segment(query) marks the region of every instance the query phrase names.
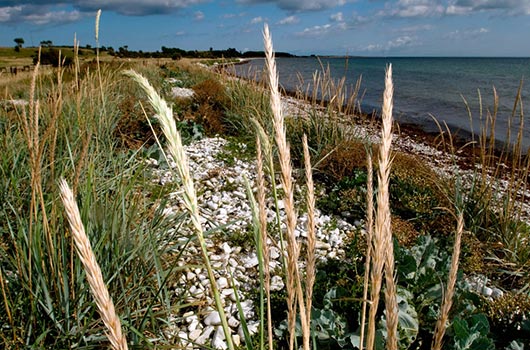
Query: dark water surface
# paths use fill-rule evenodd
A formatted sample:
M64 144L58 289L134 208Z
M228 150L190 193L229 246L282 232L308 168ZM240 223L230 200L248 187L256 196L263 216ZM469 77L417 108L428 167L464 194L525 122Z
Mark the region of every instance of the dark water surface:
M325 68L329 65L332 77L338 79L346 77L347 85L354 85L358 78L362 76L361 92L364 96L361 102L363 112L371 112L380 108L384 86L385 66L391 62L393 67L394 93L394 116L399 122L419 125L427 131L437 131L436 126L430 115L434 116L440 122L444 121L454 130L461 129L466 133L472 130L468 112L463 97L467 100L473 116L473 128L476 133L479 128L480 111L479 90L482 98L483 115L485 116L488 109L493 112L493 86L499 97L499 109L496 122L496 138L501 141L506 141L507 130L521 80L530 77L530 58L347 58L321 58L307 57L305 58L278 58L277 63L280 76L280 82L285 89L295 91L299 86L298 73L306 83L311 82L314 71L321 70L321 62ZM236 67L236 73L241 76L248 76L249 72L262 72L264 60L256 59L247 64ZM523 82L522 93L523 106L528 101L530 85ZM530 121L525 127L524 140L525 148L530 147ZM513 123L519 123L519 111Z

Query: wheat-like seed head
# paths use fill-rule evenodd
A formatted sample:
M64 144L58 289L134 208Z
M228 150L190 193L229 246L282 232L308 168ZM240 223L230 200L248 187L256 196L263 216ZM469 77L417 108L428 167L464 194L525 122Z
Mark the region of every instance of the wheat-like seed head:
M76 250L86 272L86 277L103 321L108 331L107 336L114 350L128 350L126 337L122 333L121 324L120 320L115 311L114 305L107 288L104 282L100 267L92 250L89 239L87 237L73 193L64 179L61 179L59 183L60 193L64 206L76 247Z
M449 313L452 306L457 276L462 237L464 226L464 220L463 213L460 213L457 220L457 229L452 257L450 270L448 278L448 281L441 308L441 312L436 324L431 350L442 350L443 339L447 325L447 322L449 318Z
M297 217L294 202L294 195L292 177L292 170L289 147L287 142L281 103L281 98L279 88L278 75L274 58L272 39L266 24L263 31L267 70L268 69L271 108L273 113L273 124L275 135L275 139L278 149L282 185L284 192L284 200L287 222L287 280L288 318L290 338L289 343L291 350L294 346L295 323L296 313L296 302L300 311L304 348L308 350L310 331L307 324L305 305L300 274L298 267L299 247L295 236L295 232Z
M392 236L389 187L391 163L392 123L393 96L392 65L388 65L385 80L385 89L383 99L382 120L383 118L382 139L382 145L380 151L380 175L379 180L384 184L385 188L381 192L381 197L378 196L378 214L381 213L382 226L382 233L385 256L385 296L387 327L387 350L397 350L398 346L398 337L397 333L398 321L398 312L396 283L394 277L394 261L393 240Z
M390 64L386 72L382 111L382 138L379 157L378 188L377 199L377 211L375 221L375 228L372 241L373 249L371 276L371 300L367 339L367 349L373 349L375 338L375 323L383 275L383 268L385 268L386 284L385 296L387 312L387 349L394 350L397 346L397 308L395 284L393 277L394 262L390 210L389 187L390 169L391 157L390 159L392 136L392 97L393 93L392 68Z
M98 9L97 14L96 12L95 25L95 41L98 42L99 36L99 26L101 13L101 9Z

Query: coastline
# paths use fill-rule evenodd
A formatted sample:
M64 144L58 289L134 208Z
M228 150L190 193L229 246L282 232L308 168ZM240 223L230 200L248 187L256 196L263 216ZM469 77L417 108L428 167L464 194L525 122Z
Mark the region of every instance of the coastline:
M420 125L405 123L393 120L393 150L417 157L427 164L438 174L447 179L458 177L463 181L464 186L472 186L471 182L481 165L479 150L470 147L471 136L468 138L462 137L457 133L453 134L452 130L440 132L428 132ZM352 132L373 143L379 143L381 126L381 120L375 111L370 114L352 114L339 116L343 121L343 127L352 128ZM296 117L301 117L313 108L307 101L296 97L296 92L282 90L282 106L286 114ZM520 219L530 225L530 188L526 188L518 192L517 198L513 199L521 206ZM509 178L496 176L495 169L487 169L488 181L495 190L503 194L509 191ZM230 77L243 80L250 83L257 83L252 80L232 74L226 70L225 71ZM504 157L502 162L495 164L503 169L511 166ZM504 150L498 149L493 154L497 157L503 154ZM327 101L318 101L326 105ZM446 143L451 139L451 144Z
M360 98L355 102L362 114L367 118L376 118L380 111L380 79L376 79L386 63L392 62L395 74L394 117L402 130L414 134L421 134L427 139L431 139L439 135L439 123L443 128L445 133L450 132L456 147L460 147L479 138L483 127L488 128L486 135L493 135L494 143L498 153L509 152L517 141L515 136L519 125L519 98L524 99L528 91L521 84L521 68L513 62L507 60L528 60L524 58L399 57L312 57L310 56L279 60L280 84L287 95L296 96L298 78L311 84L313 72L321 72L331 85L340 83L349 89L355 87L358 79L362 79L359 92ZM253 65L252 74L241 69L234 69L231 73L248 80L261 74L262 62ZM530 147L530 128L524 124L521 146L524 155ZM500 78L500 73L492 75L488 68L498 68L506 77ZM499 100L494 103L492 88ZM492 111L494 121L486 121ZM517 67L511 69L505 68L513 63ZM461 79L464 73L467 79ZM518 109L512 114L516 105ZM492 124L495 130L491 133ZM319 105L326 102L318 101Z

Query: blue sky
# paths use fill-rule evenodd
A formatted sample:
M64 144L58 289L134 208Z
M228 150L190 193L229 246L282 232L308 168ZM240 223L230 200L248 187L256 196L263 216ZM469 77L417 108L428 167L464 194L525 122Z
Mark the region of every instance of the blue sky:
M94 22L96 11L102 9L100 25L100 45L118 48L125 45L134 50L155 51L164 46L198 50L235 48L240 51L262 50L262 30L265 22L270 26L276 50L297 54L390 56L530 56L530 0L305 0L224 0L220 1L198 0L134 0L54 1L0 0L0 46L15 46L13 38L22 37L26 46L37 46L42 40L52 40L54 44L71 45L75 34L82 45L95 45Z

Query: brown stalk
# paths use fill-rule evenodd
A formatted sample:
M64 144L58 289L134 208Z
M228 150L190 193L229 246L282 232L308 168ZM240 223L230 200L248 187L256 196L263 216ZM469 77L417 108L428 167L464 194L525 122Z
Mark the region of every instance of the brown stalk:
M366 313L367 303L370 271L372 251L373 221L374 206L373 203L373 169L371 149L366 151L367 157L367 191L366 200L367 204L366 215L366 239L367 245L364 280L363 299L361 318L360 343L360 350L364 349L363 348L365 332Z
M73 193L64 179L61 179L59 183L60 193L65 209L76 247L77 252L85 270L87 279L102 319L108 331L107 336L114 350L127 350L128 348L126 339L122 332L120 320L116 313L114 305L107 288L104 282L100 267L93 252L90 242L87 236L82 222L77 204L74 199Z
M306 279L305 295L306 301L306 312L307 326L310 331L311 328L311 318L312 300L313 288L315 280L316 270L316 259L315 252L316 240L315 217L315 203L314 186L312 174L312 169L307 138L305 134L303 136L303 149L306 179L307 193L307 211L308 215L307 230L307 246ZM307 339L309 342L309 337Z
M260 228L260 238L263 251L264 279L264 284L267 302L267 329L269 350L273 350L273 338L272 321L270 297L270 274L268 241L267 226L267 220L265 188L265 184L263 166L263 157L261 143L259 135L256 136L257 160L257 197L259 214Z
M459 213L457 224L457 229L451 263L451 266L448 278L448 282L441 308L441 312L436 324L432 346L432 350L441 350L443 337L446 329L450 310L452 306L453 299L458 269L461 244L461 240L463 232L464 220L463 213Z

